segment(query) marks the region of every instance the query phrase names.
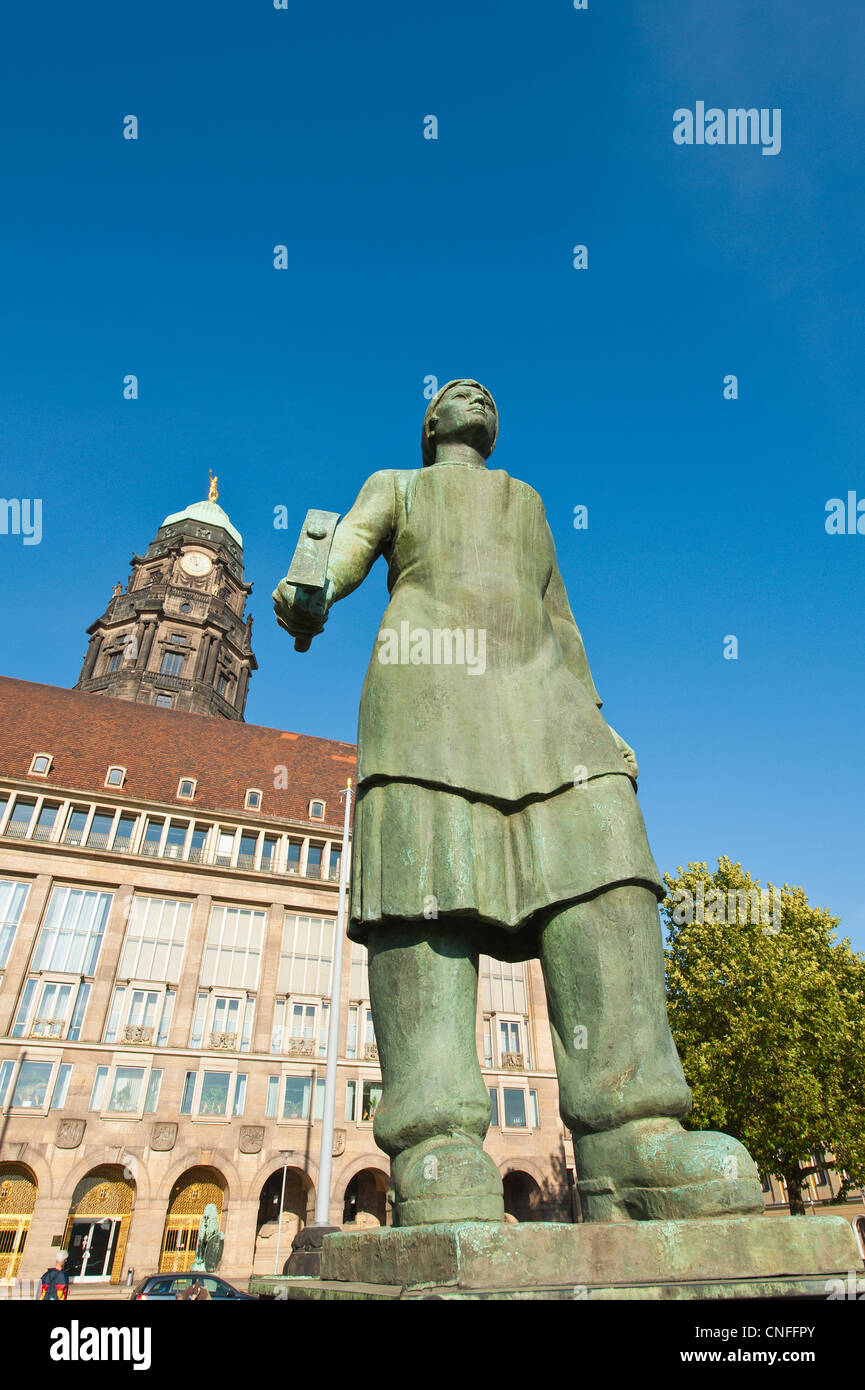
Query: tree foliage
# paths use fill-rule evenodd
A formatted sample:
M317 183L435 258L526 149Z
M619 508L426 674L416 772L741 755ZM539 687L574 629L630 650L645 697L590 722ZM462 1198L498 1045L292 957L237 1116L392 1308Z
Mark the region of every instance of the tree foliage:
M782 1175L787 1183L791 1213L804 1213L802 1186L817 1156L819 1166L837 1168L842 1184L838 1200L865 1180L865 957L834 935L841 921L824 909L810 906L803 888L786 885L780 891L780 923L759 910L760 883L724 856L713 873L701 862L664 877L669 892L661 907L669 930L666 964L670 1022L693 1097L690 1127L721 1129L744 1142L762 1172ZM688 920L689 894L695 903L694 920Z

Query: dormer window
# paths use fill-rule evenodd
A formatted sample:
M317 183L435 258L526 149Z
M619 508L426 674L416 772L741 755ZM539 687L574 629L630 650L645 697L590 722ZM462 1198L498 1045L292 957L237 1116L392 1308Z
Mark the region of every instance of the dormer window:
M247 789L245 797L245 808L258 810L261 807L262 795L261 789Z
M317 800L309 802L309 815L311 819L324 820L325 814L325 802Z
M124 785L127 768L120 766L110 766L107 772L104 785L108 787L120 788Z
M177 798L190 800L194 798L197 784L197 779L183 778L179 781L177 793Z
M29 775L46 776L50 771L53 761L53 755L45 753L38 753L33 756L28 772Z

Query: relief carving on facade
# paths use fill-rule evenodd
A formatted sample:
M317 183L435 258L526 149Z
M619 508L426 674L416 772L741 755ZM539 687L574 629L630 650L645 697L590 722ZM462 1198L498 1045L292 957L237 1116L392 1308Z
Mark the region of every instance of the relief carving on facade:
M176 1123L157 1123L151 1127L150 1148L155 1151L171 1151L175 1145L178 1127Z
M64 1149L74 1149L80 1145L86 1128L86 1121L82 1119L66 1118L60 1120L57 1125L55 1140L56 1147Z
M239 1148L241 1153L253 1154L261 1152L265 1130L263 1126L243 1126L240 1131Z

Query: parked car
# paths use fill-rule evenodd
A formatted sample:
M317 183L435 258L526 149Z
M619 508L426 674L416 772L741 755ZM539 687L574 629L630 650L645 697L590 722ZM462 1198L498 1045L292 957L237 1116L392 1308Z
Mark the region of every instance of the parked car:
M222 1278L208 1274L175 1273L149 1276L136 1285L130 1297L133 1301L171 1301L196 1282L203 1286L212 1301L234 1300L257 1301L254 1296L241 1291Z

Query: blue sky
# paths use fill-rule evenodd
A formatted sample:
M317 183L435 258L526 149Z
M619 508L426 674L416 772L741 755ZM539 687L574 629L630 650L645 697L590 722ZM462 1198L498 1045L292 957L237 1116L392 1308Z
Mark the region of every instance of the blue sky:
M167 514L206 495L208 467L220 475L221 501L244 536L258 664L246 712L252 722L353 740L360 689L386 596L383 566L331 617L326 634L300 657L274 625L269 593L287 566L307 506L346 511L370 471L418 465L424 377L477 376L496 395L502 423L495 464L534 485L544 498L574 610L609 720L637 749L649 839L662 869L727 853L764 880L799 883L865 949L862 854L865 536L827 536L826 500L865 488L863 433L862 82L865 12L851 3L824 8L799 0L650 6L634 1L499 3L272 5L272 0L71 6L50 1L6 16L2 59L0 425L4 496L43 498L42 544L0 535L3 673L64 686L75 683L90 623ZM674 145L673 110L706 105L782 109L782 148ZM139 400L122 399L125 374L139 376ZM139 140L122 139L124 115L138 115ZM289 246L289 270L273 269L275 244ZM739 377L739 400L723 400L725 374ZM588 270L572 268L574 244L588 246ZM727 634L739 637L739 660L722 659ZM574 506L589 507L588 530L573 529ZM289 532L272 527L278 505L289 507ZM422 138L428 114L438 116L438 140Z

